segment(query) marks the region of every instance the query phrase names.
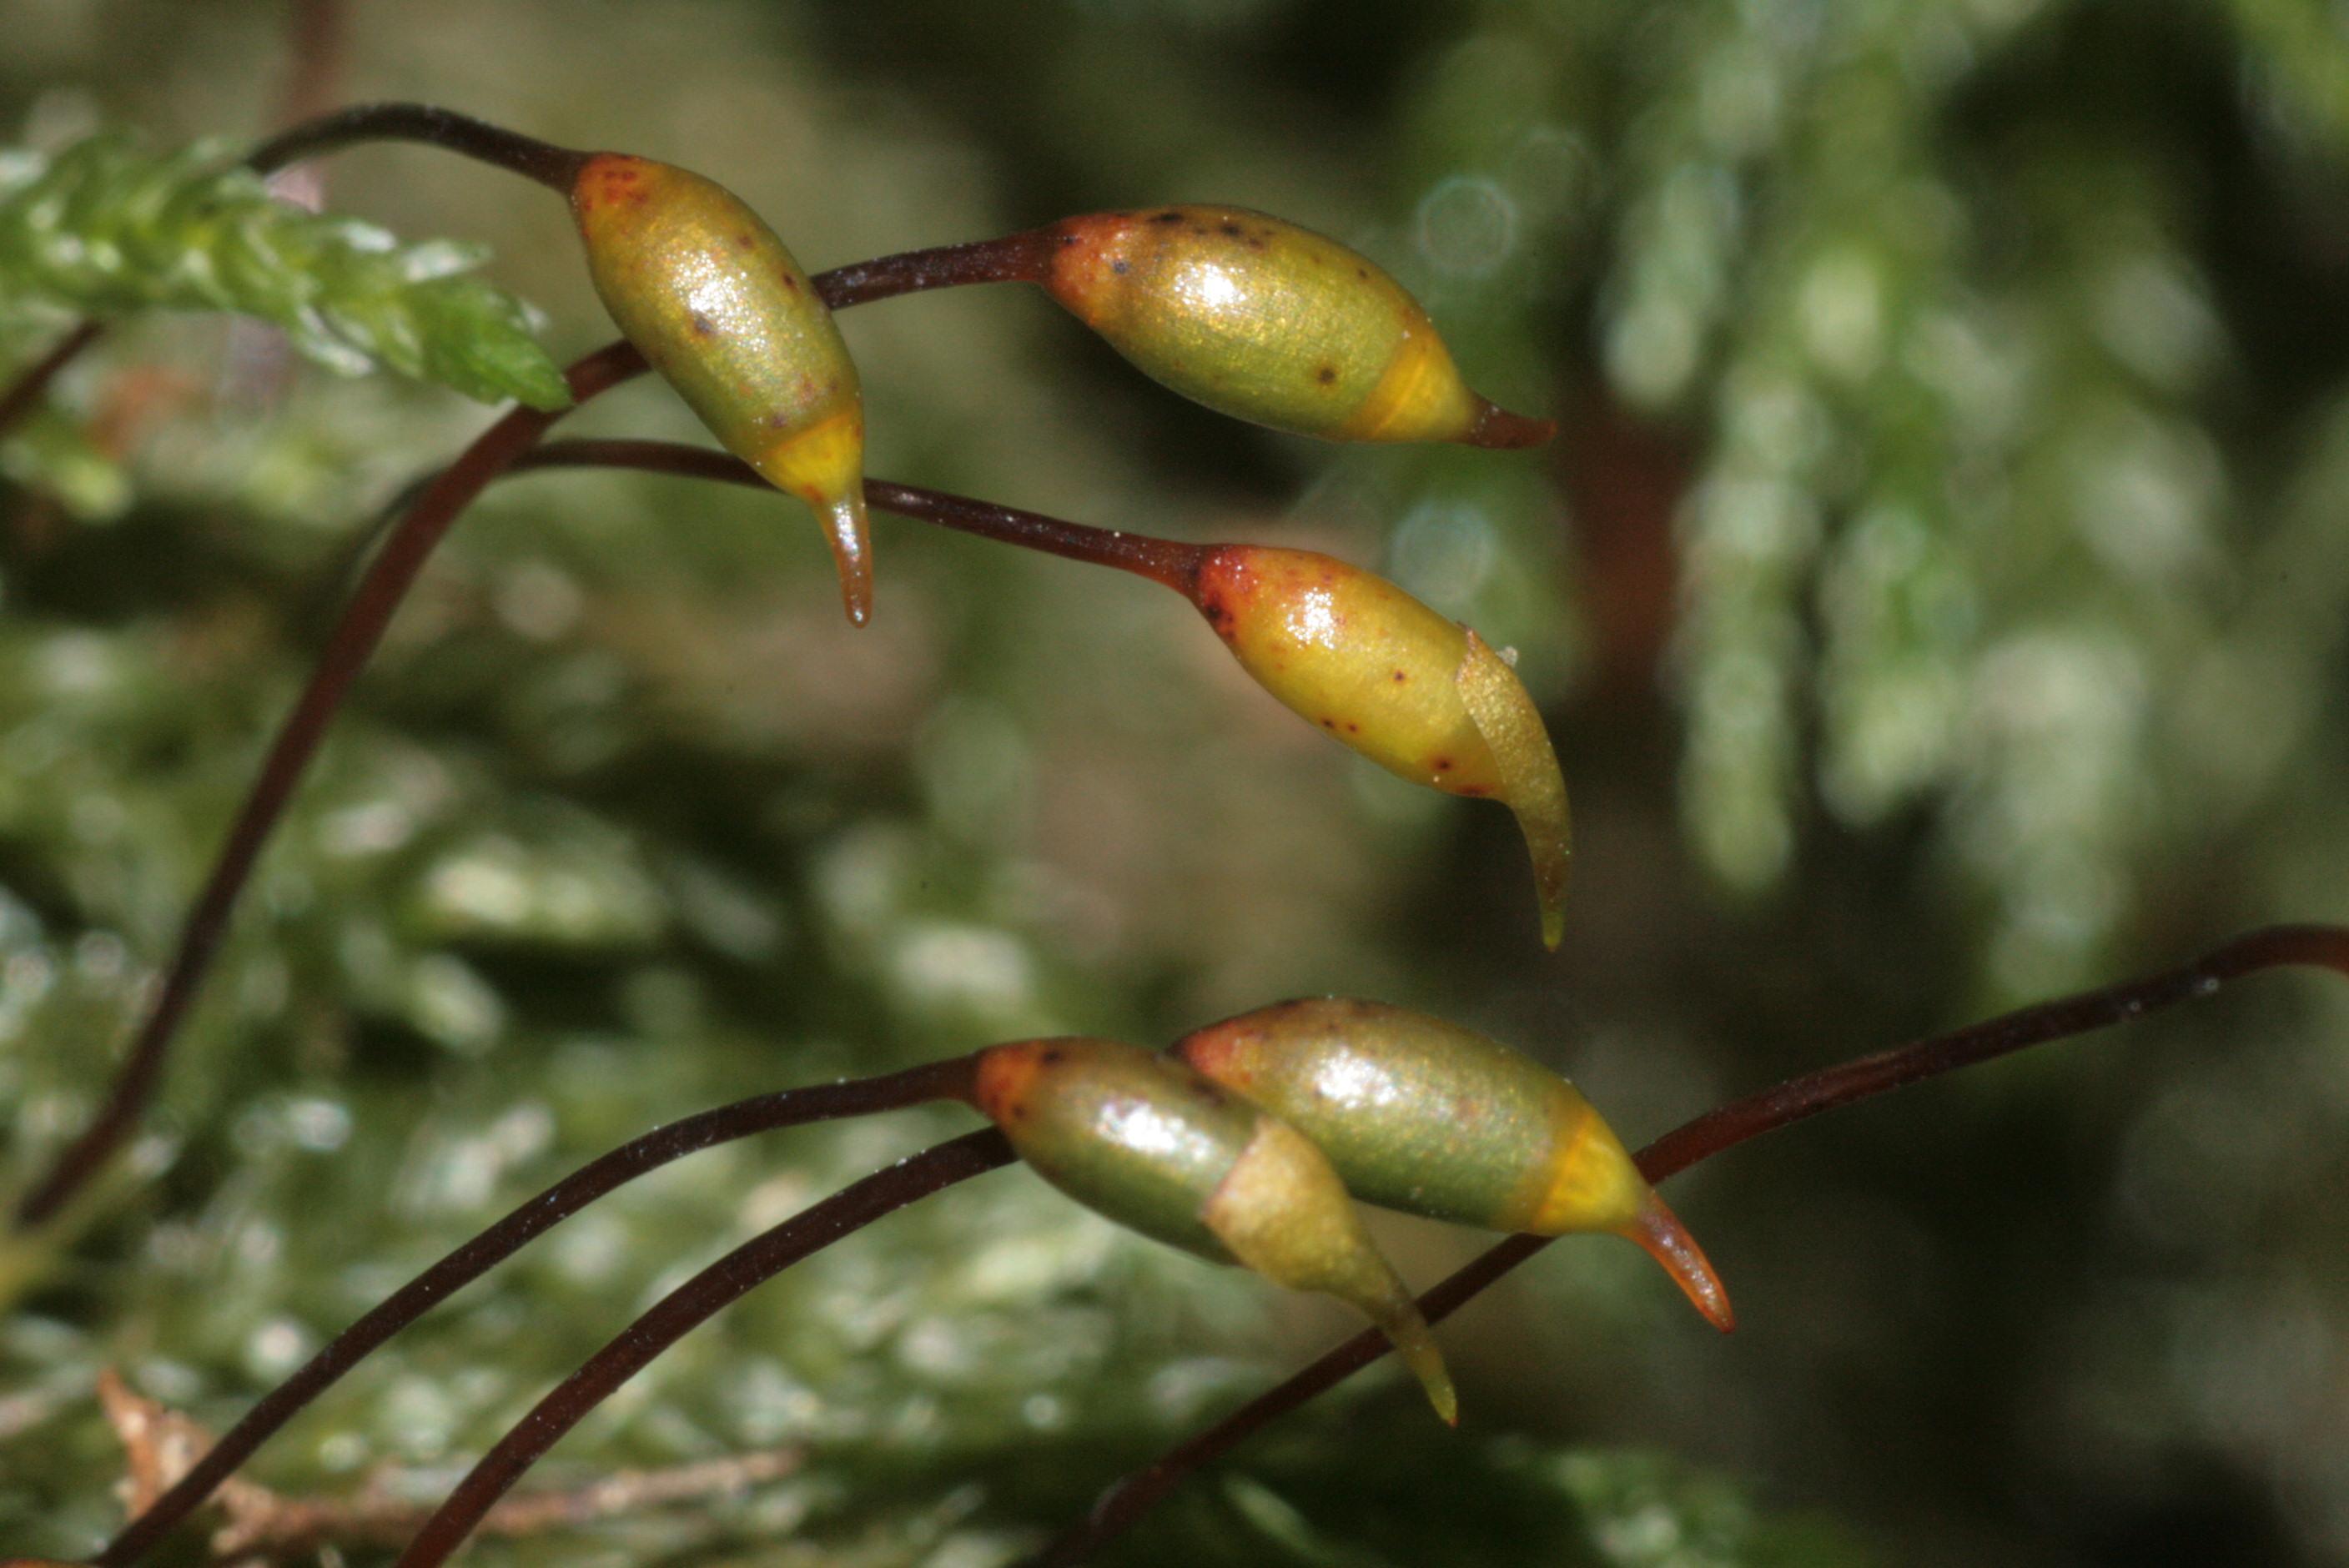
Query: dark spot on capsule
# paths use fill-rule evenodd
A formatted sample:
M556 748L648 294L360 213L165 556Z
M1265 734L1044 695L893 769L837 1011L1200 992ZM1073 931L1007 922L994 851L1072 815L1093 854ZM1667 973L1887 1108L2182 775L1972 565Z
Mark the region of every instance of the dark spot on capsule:
M1183 221L1181 212L1173 209L1157 213L1151 221L1158 224L1179 223Z
M1065 1058L1065 1051L1058 1047L1044 1049L1040 1055L1040 1059L1042 1064L1048 1066L1057 1065Z
M1337 727L1337 724L1333 719L1325 717L1319 720L1321 727L1334 732Z
M1249 236L1246 242L1247 246L1253 251L1262 252L1267 249L1266 239L1262 236Z
M1361 727L1357 723L1350 721L1344 726L1349 734L1359 734Z
M1398 669L1392 672L1392 678L1396 683L1401 684L1407 682L1408 677L1404 671Z
M1433 760L1433 766L1434 770L1440 773L1451 770L1454 765L1453 759L1447 757L1440 757ZM1400 671L1397 677L1400 678Z
M1229 237L1238 237L1241 232L1237 224L1229 221L1219 224L1219 229L1222 233Z
M780 275L781 281L787 292L796 294L799 291L800 286L797 278L787 273Z
M1060 242L1063 247L1077 245L1080 242L1080 236L1074 233L1064 233L1061 237Z
M767 428L772 429L781 429L791 422L789 414L781 408L768 412L762 417L761 423Z
M1112 262L1112 269L1113 273L1120 274L1127 273L1130 269L1128 262L1122 257Z
M733 242L737 248L747 251L752 249L755 244L754 237L748 232L738 232L733 237Z
M1369 274L1366 267L1357 265L1354 270L1358 279L1367 281Z
M1323 364L1316 372L1316 378L1323 386L1333 385L1337 378L1337 372L1334 366Z
M691 329L697 336L707 337L714 335L717 325L704 313L698 311L692 311L689 317Z

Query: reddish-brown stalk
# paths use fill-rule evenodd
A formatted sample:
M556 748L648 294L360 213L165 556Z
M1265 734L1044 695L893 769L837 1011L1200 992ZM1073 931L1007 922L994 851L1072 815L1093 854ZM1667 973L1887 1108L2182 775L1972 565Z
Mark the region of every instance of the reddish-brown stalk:
M406 510L356 586L296 707L285 721L188 919L157 995L93 1122L58 1157L16 1209L15 1226L25 1231L48 1221L97 1173L137 1122L158 1086L172 1038L219 943L243 886L342 698L434 547L473 497L530 449L564 412L515 408L485 432ZM914 252L833 270L811 280L833 309L974 279L945 279L931 261L936 252ZM405 104L348 111L290 133L263 152L296 139L295 157L363 139L354 128L375 117L426 115L414 128L464 119ZM647 371L643 357L626 343L616 343L580 359L566 372L575 406Z
M264 176L316 157L371 142L409 142L440 148L516 173L568 197L579 170L593 154L538 140L451 110L406 101L349 107L294 126L255 147L241 166ZM815 280L833 310L909 293L981 283L1040 281L1046 263L1044 234L1030 232L976 242L910 252L838 268ZM104 335L104 325L94 320L83 322L0 394L0 435L36 406L56 377ZM317 47L331 49L331 10L313 5L320 17L305 20L305 37L318 32Z
M300 697L281 728L185 924L158 994L96 1119L60 1154L44 1179L19 1202L16 1217L20 1229L47 1221L93 1175L137 1120L158 1083L172 1036L223 933L237 896L341 700L379 639L430 552L467 504L553 423L557 414L517 407L491 428L423 493L367 568ZM577 361L565 374L575 402L585 402L643 370L635 349L617 343Z
M419 1274L346 1328L261 1399L177 1480L92 1560L100 1568L127 1568L198 1507L274 1434L371 1353L439 1304L579 1210L617 1188L690 1153L757 1133L833 1119L877 1114L927 1101L968 1099L970 1057L924 1065L894 1074L776 1092L683 1118L607 1152L523 1203Z
M784 1268L884 1216L937 1191L1011 1162L1014 1155L1005 1136L991 1127L942 1143L851 1185L730 1253L662 1299L547 1395L477 1462L399 1557L397 1568L424 1568L444 1562L511 1487L565 1432L684 1335Z
M2040 1005L1798 1078L1698 1117L1652 1143L1636 1158L1643 1175L1657 1182L1724 1150L1815 1115L2043 1043L2097 1030L2213 993L2230 980L2274 967L2322 966L2349 975L2349 927L2298 925L2265 928L2231 940L2193 963L2159 974ZM553 1442L669 1344L800 1255L779 1244L747 1261L743 1255L780 1235L771 1232L658 1303L544 1399L487 1453L399 1558L398 1568L436 1568ZM1290 1379L1109 1489L1085 1519L1063 1533L1025 1568L1069 1568L1129 1529L1181 1480L1251 1434L1379 1358L1388 1345L1375 1328L1346 1342ZM1518 1234L1504 1241L1419 1298L1426 1320L1437 1322L1547 1245L1549 1239ZM949 1176L896 1202L861 1209L861 1223L962 1178ZM982 1132L930 1150L916 1164L990 1136Z
M1111 567L1147 578L1191 596L1200 561L1209 548L1122 531L1106 530L943 491L881 480L866 480L864 487L868 506L973 535L1075 561ZM513 463L512 472L565 468L618 468L729 483L761 490L773 488L750 466L720 451L665 441L616 438L563 440L543 445Z
M2233 979L2277 967L2320 966L2349 976L2349 928L2317 924L2266 927L2227 942L2196 961L2159 974L2040 1005L1798 1078L1704 1114L1656 1140L1635 1157L1643 1175L1656 1183L1713 1155L1807 1118L2040 1044L2105 1028L2213 993ZM1107 1489L1084 1519L1072 1525L1023 1568L1070 1568L1127 1531L1183 1480L1262 1429L1382 1357L1389 1346L1371 1330L1352 1337L1283 1383ZM1548 1244L1547 1239L1518 1234L1503 1241L1420 1297L1421 1311L1431 1324L1440 1321Z

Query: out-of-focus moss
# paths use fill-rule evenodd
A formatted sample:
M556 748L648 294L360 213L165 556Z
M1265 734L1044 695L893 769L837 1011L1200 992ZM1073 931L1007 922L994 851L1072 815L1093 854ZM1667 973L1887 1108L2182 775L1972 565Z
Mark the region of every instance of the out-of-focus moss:
M308 1346L536 1184L660 1119L737 1096L1062 1029L1152 1040L1283 995L1346 991L1431 1008L1544 1052L1635 1137L1768 1079L2278 917L2347 917L2349 335L2338 315L2344 49L2323 1L1553 4L984 7L416 3L354 8L347 98L435 98L567 143L636 147L725 178L818 266L1152 199L1245 202L1342 237L1409 284L1493 394L1568 423L1550 453L1336 452L1218 422L1148 386L1019 291L961 290L843 314L871 403L874 471L1128 528L1339 553L1511 645L1557 737L1582 832L1566 952L1545 965L1519 919L1509 837L1297 733L1187 615L1146 586L879 519L885 612L861 634L839 627L821 543L783 502L649 479L549 473L500 487L443 547L268 856L150 1134L71 1243L29 1258L0 1334L0 1542L67 1557L117 1522L95 1367L223 1425ZM1794 1131L1673 1184L1745 1317L1727 1342L1687 1327L1630 1248L1560 1248L1439 1334L1462 1377L1466 1436L1440 1434L1390 1377L1264 1436L1153 1520L1112 1562L1476 1563L1843 1562L1780 1501L1823 1504L1899 1561L2126 1560L2214 1542L2313 1563L2349 1551L2349 1452L2325 1398L2349 1331L2339 1267L2349 1005L2288 985ZM56 407L124 477L129 504L102 528L0 495L0 1087L8 1192L79 1122L312 641L332 559L386 495L477 430L480 412L387 377L223 391L209 327L154 321L67 377ZM703 1329L555 1451L549 1480L805 1439L810 1469L712 1513L475 1549L481 1562L1004 1563L1084 1509L1098 1486L1320 1347L1342 1325L1107 1229L1009 1171L880 1225ZM410 1333L261 1457L272 1485L347 1492L378 1460L454 1470L650 1296L751 1230L964 1121L941 1113L709 1152L587 1214ZM78 90L157 138L233 133L274 88L277 0L26 6L0 65L0 125ZM407 232L479 236L570 353L606 336L555 208L428 151L381 150L335 163L330 201ZM580 429L690 438L690 416L648 384L582 412ZM1470 1243L1414 1230L1389 1250L1420 1284ZM1684 1465L1588 1450L1594 1439L1696 1455Z

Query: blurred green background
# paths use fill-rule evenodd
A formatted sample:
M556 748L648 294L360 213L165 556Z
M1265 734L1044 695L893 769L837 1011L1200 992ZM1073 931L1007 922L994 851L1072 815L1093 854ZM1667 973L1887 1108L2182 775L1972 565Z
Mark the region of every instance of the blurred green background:
M678 160L731 185L815 268L1134 202L1256 205L1355 243L1421 294L1482 390L1566 422L1546 453L1338 449L1227 424L1143 382L1031 290L957 290L844 315L867 390L872 473L1180 538L1312 545L1374 568L1517 653L1567 763L1580 851L1566 950L1541 953L1524 857L1506 812L1413 791L1327 743L1247 683L1191 611L1146 583L877 519L878 615L850 633L805 514L781 500L649 479L550 474L495 490L430 567L267 860L136 1159L69 1244L14 1254L0 1339L0 1552L79 1555L119 1521L96 1368L220 1426L377 1296L543 1181L654 1122L747 1093L1059 1031L1151 1041L1280 995L1352 992L1437 1011L1534 1049L1572 1074L1632 1142L1776 1077L2178 957L2246 924L2349 917L2349 26L2329 0L1046 0L1035 5L350 1L334 98L420 98L561 141ZM1742 1328L1717 1340L1630 1247L1562 1245L1444 1328L1466 1419L1447 1434L1389 1370L1357 1381L1203 1477L1107 1560L1133 1564L2349 1563L2349 989L2276 977L2121 1033L1951 1079L1730 1153L1671 1189L1733 1289ZM0 1173L13 1193L83 1118L311 647L337 552L398 485L452 454L490 416L444 391L277 366L253 333L195 318L140 322L62 383L76 466L13 443L0 514ZM1011 1171L933 1202L791 1274L687 1342L554 1452L548 1482L787 1445L803 1468L740 1499L474 1550L478 1563L999 1564L1082 1510L1099 1486L1350 1329L1342 1315L1122 1236ZM698 1157L596 1207L394 1345L263 1453L255 1478L301 1494L348 1494L376 1471L425 1498L659 1290L837 1183L968 1123L945 1113L769 1138ZM267 129L288 89L288 6L257 0L4 0L0 144L45 148L116 124L162 145ZM327 203L414 237L483 239L564 359L610 338L555 200L445 154L384 148L332 162ZM672 395L644 382L582 414L576 431L698 437ZM1428 1282L1481 1239L1406 1222L1380 1231L1409 1277ZM0 348L22 364L57 326L0 304Z

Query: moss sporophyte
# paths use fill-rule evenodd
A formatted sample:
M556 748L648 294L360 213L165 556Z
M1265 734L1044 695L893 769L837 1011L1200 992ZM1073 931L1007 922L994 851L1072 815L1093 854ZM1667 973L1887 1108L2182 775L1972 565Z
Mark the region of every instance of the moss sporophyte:
M995 240L902 253L808 276L771 229L740 200L700 174L628 154L569 150L427 105L389 103L345 109L282 132L243 160L256 173L367 141L420 141L487 162L545 185L571 202L595 285L626 341L578 361L538 405L510 413L414 500L376 552L276 742L184 927L163 983L99 1113L18 1206L23 1224L55 1216L135 1127L243 884L347 688L438 541L482 487L521 465L563 412L650 368L658 370L748 473L807 502L822 518L851 622L867 619L874 593L866 507L880 490L916 515L1151 577L1189 596L1273 695L1381 765L1441 790L1501 799L1518 814L1535 864L1545 941L1559 941L1568 855L1567 799L1555 755L1531 699L1504 661L1472 634L1373 576L1326 556L1240 545L1206 549L1092 529L950 496L864 482L862 388L831 313L899 294L982 282L1041 284L1151 376L1226 413L1300 433L1352 440L1448 440L1506 448L1547 438L1550 426L1506 413L1467 389L1424 311L1366 257L1294 225L1236 208L1175 207L1084 217ZM86 325L0 398L0 421L25 410L98 330Z
M522 400L416 497L372 559L228 838L105 1106L19 1207L19 1258L62 1255L76 1232L52 1221L74 1201L94 1213L107 1194L89 1181L138 1121L244 882L340 702L437 541L489 483L523 469L614 463L772 487L809 505L822 523L850 621L867 621L875 592L867 510L882 510L1147 578L1185 595L1265 690L1329 736L1415 784L1510 806L1531 852L1545 941L1559 943L1570 836L1564 779L1537 709L1506 654L1390 582L1326 554L1246 543L1196 545L1095 528L864 476L862 387L832 313L895 295L981 283L1034 284L1149 378L1210 408L1285 432L1344 442L1434 441L1504 449L1547 441L1552 426L1504 409L1471 389L1426 310L1369 257L1304 228L1239 207L1180 204L1089 214L973 243L904 253L811 276L747 203L699 173L626 153L574 151L426 106L385 103L300 124L244 160L256 173L371 139L427 142L525 176L570 203L594 286L626 338L555 374L517 303L449 294L441 308L504 320L529 352L512 376L461 375L444 354L439 380ZM1391 1346L1447 1422L1457 1402L1429 1326L1558 1235L1614 1233L1644 1247L1714 1326L1733 1325L1723 1285L1654 1184L1763 1132L1942 1073L2211 994L2232 978L2291 964L2349 972L2349 930L2283 925L2247 934L2175 970L2052 1002L1788 1080L1691 1119L1634 1154L1572 1084L1524 1053L1439 1018L1375 1002L1326 998L1279 1003L1191 1032L1163 1053L1083 1036L1019 1040L896 1073L770 1093L683 1119L617 1147L520 1206L370 1309L258 1403L95 1557L99 1568L130 1568L305 1404L434 1305L605 1193L676 1159L751 1133L947 1100L972 1107L991 1124L865 1177L743 1243L657 1301L497 1441L413 1536L401 1568L442 1563L552 1443L686 1333L778 1272L926 1194L1018 1161L1070 1197L1147 1238L1351 1305L1374 1327L1112 1489L1039 1561L1072 1563L1129 1525L1177 1480ZM541 444L565 407L654 369L721 443L724 454L629 440ZM1416 1300L1365 1231L1357 1202L1516 1234ZM86 323L0 394L0 428L26 412L99 329ZM198 214L215 211L195 173L167 171L154 186ZM133 291L67 302L78 310L171 301Z

